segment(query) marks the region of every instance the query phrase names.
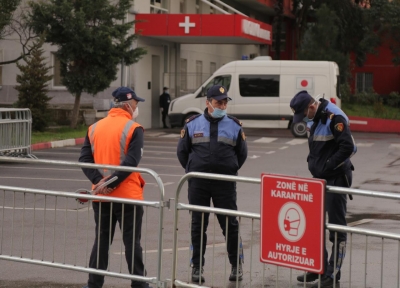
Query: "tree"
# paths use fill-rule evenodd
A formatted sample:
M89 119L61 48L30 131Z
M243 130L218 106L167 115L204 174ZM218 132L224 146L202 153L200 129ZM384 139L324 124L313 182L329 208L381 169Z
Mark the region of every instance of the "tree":
M311 27L306 31L301 47L298 52L298 58L302 60L316 60L333 61L337 63L339 67L342 80L347 80L349 73L349 63L350 59L348 54L343 53L338 47L339 31L337 24L338 18L335 12L330 9L327 5L323 4L316 12L317 21L311 25Z
M21 55L14 59L6 61L0 61L0 65L4 65L8 64L15 63L20 60L24 57L30 55L31 50L35 47L32 44L32 40L36 39L37 37L32 31L30 27L28 19L26 17L26 13L27 9L21 4L21 0L0 0L0 40L10 38L16 34L20 41L22 51Z
M77 124L81 94L85 92L94 95L110 86L111 82L117 78L118 66L122 60L127 66L137 62L146 52L141 48L132 49L132 44L137 36L133 34L127 36L134 22L124 22L128 10L132 4L132 0L120 0L116 1L100 0L82 0L78 1L62 0L49 0L45 2L30 2L32 25L36 33L44 33L46 42L58 46L57 56L60 61L62 82L75 99L71 122L71 127L75 128Z
M323 6L334 12L336 16L334 25L338 30L338 34L336 39L336 46L339 52L348 55L353 51L356 57L355 61L357 65L361 66L365 61L367 53L374 53L376 48L379 44L379 38L371 27L371 20L365 12L366 11L360 3L365 1L360 0L355 2L350 0L337 0L333 1L325 0L295 0L293 12L296 16L297 24L298 43L305 43L304 38L310 25L307 23L314 23L318 21L316 16L320 8ZM328 35L332 32L326 29L325 33ZM386 0L377 0L380 1L388 1Z
M43 56L43 49L41 49L43 42L41 39L35 42L30 56L24 57L26 65L23 65L17 62L17 66L21 72L16 79L19 85L14 88L19 92L16 106L22 108L30 108L32 115L32 129L38 131L44 131L48 124L50 116L48 108L48 102L52 99L47 96L47 83L51 80L53 76L49 76L48 73L51 68L45 64L46 57Z

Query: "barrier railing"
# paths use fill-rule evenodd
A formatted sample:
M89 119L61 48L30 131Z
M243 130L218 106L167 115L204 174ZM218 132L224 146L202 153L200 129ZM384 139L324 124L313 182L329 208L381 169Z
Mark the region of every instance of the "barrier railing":
M204 213L213 213L208 232L209 236L206 257L207 264L205 273L207 286L218 287L226 287L228 279L227 253L222 251L228 244L226 239L216 231L216 215L223 215L226 219L230 216L238 217L239 223L238 237L241 237L244 252L243 279L240 286L260 286L291 287L296 281L293 276L304 272L262 263L257 259L260 246L259 228L260 214L247 212L192 205L180 202L179 198L182 189L187 180L193 177L215 180L232 181L247 184L257 184L254 198L258 203L260 178L243 177L203 173L188 173L181 178L176 189L173 228L172 259L167 259L171 266L171 279L162 279L162 266L163 240L166 233L170 233L171 229L164 229L164 207L168 205L164 198L164 186L157 173L148 169L48 160L37 160L7 157L0 157L0 161L33 164L49 164L89 168L97 168L145 173L150 175L155 179L160 191L160 201L139 201L109 197L103 197L65 192L5 186L0 186L0 227L0 259L103 275L147 282L163 288L170 282L171 286L190 287L198 287L204 283L191 283L190 267L191 255L190 225L182 224L182 220L190 222L190 218L180 214L180 210L193 211ZM157 237L158 241L155 263L157 270L149 276L138 276L116 271L87 268L88 235L88 225L91 212L89 208L79 209L76 202L67 201L76 197L84 199L98 200L138 205L148 209L159 209ZM348 251L342 267L342 277L340 283L335 283L333 287L400 287L400 233L389 232L326 224L326 230L348 233L347 247ZM327 186L327 192L379 198L400 201L400 195L393 193ZM122 262L122 249L120 259L112 259L112 267ZM75 235L75 240L66 241L66 235ZM231 284L239 287L239 278ZM41 230L37 230L38 220L42 226ZM238 244L238 255L241 248Z
M242 238L244 250L244 255L250 255L250 259L243 266L243 280L240 286L259 286L272 285L271 281L277 287L292 287L293 281L293 269L286 268L260 263L258 259L253 259L254 251L258 250L261 244L255 239L259 231L259 225L254 226L254 221L260 221L260 214L247 212L184 204L179 202L179 196L184 183L192 177L214 180L232 181L256 184L261 184L261 179L254 178L191 172L182 177L178 184L175 197L175 210L173 250L173 260L171 281L172 286L187 287L199 287L205 283L191 283L189 267L191 255L189 251L187 260L179 254L178 242L181 246L191 246L190 239L185 241L178 238L178 233L185 225L179 224L179 211L184 210L215 214L238 217L240 225L238 236ZM326 224L326 229L335 232L335 245L337 241L337 232L349 233L347 246L350 256L345 258L342 268L342 278L340 283L334 283L334 287L400 287L400 234L330 224ZM220 240L222 244L215 240L215 215L214 222L213 239L209 245L212 250L212 264L208 274L206 265L205 273L207 284L211 282L210 287L226 287L227 276L226 272L227 268L226 253L225 254L225 263L219 260L218 265L213 265L218 258L214 254L219 247L227 245L226 240ZM372 197L395 200L400 200L400 195L393 193L327 186L326 192ZM368 244L374 247L381 243L381 251L368 249ZM382 243L369 241L368 237L380 238ZM247 228L243 222L244 218L251 221ZM368 258L374 259L375 264L369 265ZM360 263L364 262L362 266L352 262ZM376 265L380 265L380 269L375 269ZM239 281L236 281L236 287L239 287ZM385 264L390 267L390 269L385 269ZM211 275L211 281L207 280ZM305 282L303 287L307 287Z
M11 156L16 157L20 157L37 158L31 154L31 143L32 117L30 109L4 108L0 108L0 155Z
M6 157L0 157L0 161L29 164L47 164L85 168L116 170L130 172L139 172L152 176L155 180L160 192L160 201L143 201L112 197L83 194L6 186L0 185L0 189L2 196L1 214L0 249L0 259L84 272L107 276L111 276L155 284L158 288L165 286L161 279L162 266L164 207L164 186L158 174L149 169L62 161L29 159ZM157 234L154 238L158 239L157 252L157 268L153 277L139 276L121 272L123 259L122 243L119 261L113 260L113 267L120 261L119 272L110 271L110 267L106 270L88 268L87 253L89 246L89 240L88 231L95 231L87 228L94 225L93 220L89 221L91 210L88 206L82 209L80 204L72 199L76 198L106 202L128 204L145 207L146 225L142 226L147 228L147 208L154 208L159 209L158 226ZM66 235L75 235L75 239L66 240ZM43 228L37 233L38 222ZM10 251L8 255L4 253L6 249ZM146 245L146 239L141 243ZM146 228L145 238L148 233ZM100 217L102 203L100 205ZM18 252L13 251L19 248Z

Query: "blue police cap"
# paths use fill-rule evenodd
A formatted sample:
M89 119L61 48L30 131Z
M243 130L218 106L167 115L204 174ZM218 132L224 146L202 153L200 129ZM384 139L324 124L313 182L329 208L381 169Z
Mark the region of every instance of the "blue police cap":
M215 85L211 87L210 87L207 92L207 98L212 98L218 101L224 99L232 100L227 94L227 90L224 86L220 85Z
M130 88L129 87L121 86L111 93L114 98L114 101L117 102L122 102L132 100L136 100L142 102L146 101L142 98L138 97L134 91Z
M304 117L304 112L308 107L312 100L314 100L312 96L305 90L303 90L299 92L291 99L290 106L294 114L293 119L293 123L298 123L302 121L305 116Z

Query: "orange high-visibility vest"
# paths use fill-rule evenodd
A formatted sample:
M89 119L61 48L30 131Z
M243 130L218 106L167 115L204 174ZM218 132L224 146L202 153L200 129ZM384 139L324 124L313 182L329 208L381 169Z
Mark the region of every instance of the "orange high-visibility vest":
M98 164L115 165L119 166L125 158L128 151L129 144L132 138L134 130L139 127L143 129L141 125L131 120L131 115L125 110L118 108L112 108L109 112L107 117L95 123L89 127L88 134L95 163ZM106 196L143 200L143 189L145 182L139 173L133 172L109 194ZM114 172L107 169L99 169L99 172L105 177L109 176Z

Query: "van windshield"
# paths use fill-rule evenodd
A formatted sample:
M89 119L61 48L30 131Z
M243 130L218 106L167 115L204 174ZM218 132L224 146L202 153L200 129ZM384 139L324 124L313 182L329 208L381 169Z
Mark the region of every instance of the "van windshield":
M217 76L207 83L207 85L203 87L203 88L197 96L198 97L202 97L206 96L206 92L207 92L209 88L215 85L220 85L225 86L228 92L230 87L231 81L231 75L219 75L221 76Z

